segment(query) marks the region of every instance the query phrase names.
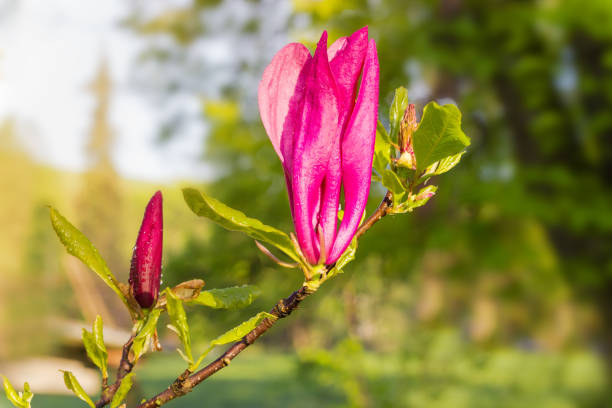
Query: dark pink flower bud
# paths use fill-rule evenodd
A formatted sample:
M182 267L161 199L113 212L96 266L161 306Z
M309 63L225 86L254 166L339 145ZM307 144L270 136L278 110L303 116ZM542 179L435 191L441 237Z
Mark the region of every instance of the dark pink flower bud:
M141 226L134 249L131 264L129 281L131 293L142 308L149 308L155 304L159 291L161 275L161 265L163 241L163 216L162 195L160 191L157 191L150 200L146 208Z

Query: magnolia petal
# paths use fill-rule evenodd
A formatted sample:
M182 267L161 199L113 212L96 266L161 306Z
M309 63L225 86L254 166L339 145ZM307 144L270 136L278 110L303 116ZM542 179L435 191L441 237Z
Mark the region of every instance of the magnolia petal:
M338 46L339 48L335 50L333 58L330 55L330 66L337 84L339 93L342 99L342 103L346 112L344 116L348 116L353 106L356 90L357 83L362 70L364 60L368 47L368 28L367 26L353 33L350 37L346 37ZM339 42L337 40L334 45Z
M337 217L340 198L342 178L340 144L344 125L351 113L353 106L356 85L363 66L363 62L367 49L367 44L368 29L365 27L353 33L350 37L343 37L334 42L328 50L328 57L330 61L330 66L336 82L341 102L341 111L339 119L338 133L330 157L328 170L324 182L320 220L320 225L323 235L325 251L324 258L326 258L336 237L337 224Z
M282 155L282 159L289 200L292 215L293 217L293 175L294 140L300 130L304 105L306 90L306 83L312 64L312 58L309 57L298 77L295 88L295 92L289 102L289 108L283 126L280 149Z
M366 205L370 187L372 162L377 120L379 85L379 66L375 42L370 39L365 59L361 84L355 108L347 126L342 145L342 177L345 199L345 207L344 216L340 226L333 246L326 261L327 264L333 264L348 247L358 227Z
M340 131L335 138L333 147L330 153L328 167L323 185L322 194L322 199L319 225L322 231L324 241L325 253L323 257L325 260L327 255L331 249L336 236L338 221L338 211L340 198L342 177L340 143Z
M339 37L328 49L328 59L331 61L335 56L337 52L345 46L347 41L348 37Z
M330 155L337 135L339 110L337 90L333 75L330 68L327 55L327 32L324 32L318 44L306 78L301 123L294 145L292 180L293 190L293 213L297 239L302 251L309 262L317 263L319 255L316 245L317 238L313 221L317 215L315 210L319 204L322 184L327 172Z
M280 50L273 58L271 62L264 71L258 90L258 101L261 119L274 148L283 164L285 161L281 147L281 139L286 118L290 109L291 103L294 96L300 75L305 65L311 58L309 51L304 45L297 43L291 43Z

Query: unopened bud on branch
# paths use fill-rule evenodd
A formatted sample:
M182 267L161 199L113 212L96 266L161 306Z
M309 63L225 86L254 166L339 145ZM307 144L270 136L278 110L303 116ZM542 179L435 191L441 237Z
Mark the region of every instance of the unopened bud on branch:
M400 126L399 137L399 143L401 155L398 164L404 167L412 169L416 169L416 161L413 148L412 136L418 125L416 117L415 104L409 104L405 112Z
M146 208L143 219L134 249L131 264L129 281L131 293L142 308L150 308L155 304L159 292L161 276L161 265L163 241L163 216L162 195L160 191L157 191L150 200Z

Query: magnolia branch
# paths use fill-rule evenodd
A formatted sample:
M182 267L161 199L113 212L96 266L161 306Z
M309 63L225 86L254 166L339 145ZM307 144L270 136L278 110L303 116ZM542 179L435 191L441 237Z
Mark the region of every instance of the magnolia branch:
M225 367L246 348L252 344L275 324L277 320L289 316L299 305L304 299L317 290L305 285L286 298L282 299L274 306L270 312L275 318L265 318L251 331L239 341L235 343L218 358L197 372L192 373L188 370L184 371L168 388L138 406L138 408L153 408L158 407L174 399L190 392L196 386ZM129 359L129 353L133 340L132 336L124 346L122 358L117 375L117 381L104 390L100 399L96 403L96 408L103 407L111 401L123 378L132 370L133 364ZM377 222L388 214L392 205L393 195L388 191L377 209L362 225L355 234L356 239L360 237L366 232Z
M222 355L214 361L202 369L193 374L186 371L180 376L165 390L138 406L138 408L151 408L158 407L168 402L189 392L196 386L203 381L228 365L240 353L274 325L277 320L285 317L292 313L304 299L312 293L312 290L305 285L288 297L280 300L270 312L276 319L266 318L250 332L239 341L235 343Z
M389 213L390 210L393 203L393 195L391 191L387 191L387 192L382 201L377 209L361 226L357 231L354 237L358 239L366 232L377 222Z
M122 351L122 356L118 368L116 376L116 381L110 386L103 385L103 388L101 396L99 400L95 402L95 407L98 408L103 407L110 402L120 386L123 378L133 370L134 363L130 361L129 355L135 337L133 333L124 345Z

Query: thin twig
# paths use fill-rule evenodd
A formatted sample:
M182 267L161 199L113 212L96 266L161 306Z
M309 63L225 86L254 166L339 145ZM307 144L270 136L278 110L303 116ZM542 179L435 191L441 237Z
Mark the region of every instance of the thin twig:
M388 214L390 210L393 203L393 195L391 191L387 191L387 192L376 211L367 219L357 231L354 238L359 238L368 230L378 221Z
M105 388L99 400L95 402L95 407L100 408L105 406L111 401L118 389L124 377L133 370L134 363L129 360L129 355L135 336L133 333L124 345L122 351L122 357L117 370L116 381Z
M274 262L280 266L287 268L296 268L300 265L297 263L290 263L282 261L272 254L271 251L262 244L259 241L255 240L255 243L259 250L268 257Z

